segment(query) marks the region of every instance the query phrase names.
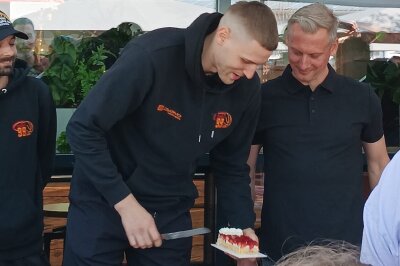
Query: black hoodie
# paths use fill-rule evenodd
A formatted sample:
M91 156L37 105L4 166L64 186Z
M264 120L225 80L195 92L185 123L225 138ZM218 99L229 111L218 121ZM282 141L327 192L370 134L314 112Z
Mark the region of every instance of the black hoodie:
M21 258L42 251L43 218L42 211L42 191L45 184L51 175L55 151L56 117L53 102L48 87L40 80L26 76L30 69L15 68L7 86L0 89L0 181L0 260Z
M120 58L102 77L76 111L71 119L67 128L67 134L73 151L76 157L70 197L71 202L76 203L103 198L112 206L122 200L131 192L145 208L152 210L160 210L186 203L189 209L192 205L193 201L198 195L192 180L197 160L206 153L210 153L210 165L216 179L218 194L218 202L231 225L243 228L252 227L254 223L253 206L250 193L248 169L246 162L259 111L260 101L259 79L256 74L250 81L243 77L230 85L224 85L217 76L206 77L201 66L201 56L205 36L216 28L222 15L218 13L201 15L188 29L166 28L153 31L132 40L124 49Z

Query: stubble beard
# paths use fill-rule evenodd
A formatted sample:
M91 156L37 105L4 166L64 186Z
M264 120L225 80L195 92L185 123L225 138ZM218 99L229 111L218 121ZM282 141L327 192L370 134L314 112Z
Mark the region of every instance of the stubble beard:
M5 67L0 66L0 76L9 76L13 74L13 71L15 63L15 57L12 58L5 58L0 59L0 65L10 61L10 59L12 60L12 62L11 66L3 66Z

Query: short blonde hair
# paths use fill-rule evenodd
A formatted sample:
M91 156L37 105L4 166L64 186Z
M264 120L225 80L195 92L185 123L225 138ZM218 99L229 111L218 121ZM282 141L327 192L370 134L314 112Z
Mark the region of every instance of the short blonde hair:
M303 7L297 10L291 17L288 21L287 27L285 31L285 40L290 34L290 29L293 24L297 23L305 33L314 33L321 28L327 29L329 35L329 39L330 43L336 42L337 36L337 31L339 22L336 16L334 15L332 10L327 7L323 4L319 3L315 3Z
M361 263L359 259L360 255L360 248L347 242L343 241L329 241L324 244L320 244L316 245L311 244L308 246L303 247L281 258L275 265L278 266L347 266L365 266L365 264Z
M239 21L243 26L250 36L256 40L259 44L268 50L271 51L275 50L277 47L279 39L276 19L274 14L270 8L264 4L257 1L253 1L247 2L243 1L239 1L231 6L226 12L224 16L231 16L239 19Z

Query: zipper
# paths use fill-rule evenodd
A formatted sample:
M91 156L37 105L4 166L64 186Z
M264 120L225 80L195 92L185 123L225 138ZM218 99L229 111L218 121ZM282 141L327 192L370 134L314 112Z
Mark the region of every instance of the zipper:
M206 92L204 88L202 91L201 107L200 110L201 110L200 115L201 115L200 120L199 126L198 139L198 143L201 143L202 133L202 129L204 113L205 97Z

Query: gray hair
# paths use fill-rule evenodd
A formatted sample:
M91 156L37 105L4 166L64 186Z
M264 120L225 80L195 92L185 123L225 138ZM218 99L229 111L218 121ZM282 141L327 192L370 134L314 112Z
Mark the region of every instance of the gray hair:
M327 243L315 245L311 244L308 246L303 247L281 258L276 264L276 266L344 266L342 265L351 266L363 266L367 264L361 263L359 259L360 255L360 251L359 247L344 241L328 241L327 239Z
M34 30L34 25L32 21L28 18L24 17L20 17L20 18L15 19L12 24L14 25L12 26L23 25L30 24Z
M302 30L307 33L314 33L321 28L327 29L329 35L329 39L330 43L335 42L337 38L338 20L336 16L334 15L332 10L327 7L323 4L319 3L315 3L303 7L297 10L291 17L288 21L288 25L285 31L285 39L290 33L290 28L293 24L298 23Z

